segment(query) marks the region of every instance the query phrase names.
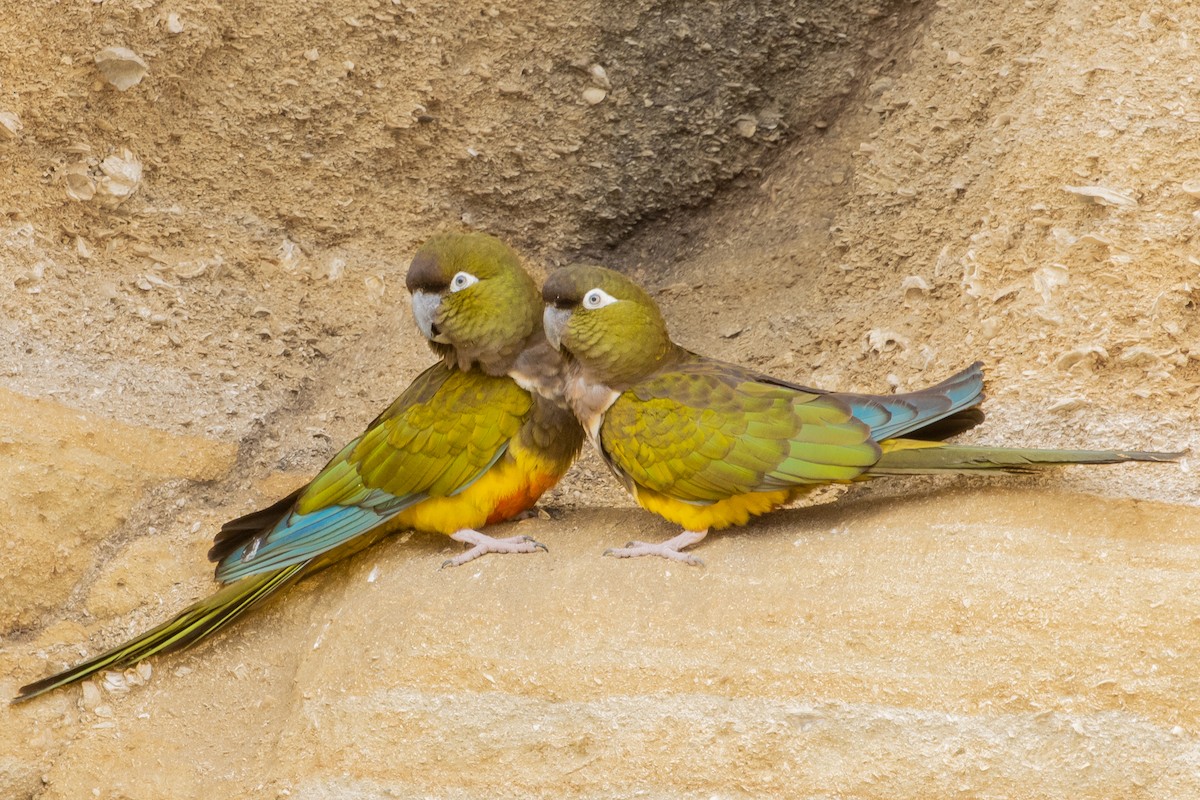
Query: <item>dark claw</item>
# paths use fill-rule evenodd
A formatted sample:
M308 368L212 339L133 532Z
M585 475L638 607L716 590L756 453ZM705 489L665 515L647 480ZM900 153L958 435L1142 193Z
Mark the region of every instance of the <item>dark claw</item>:
M532 538L531 536L526 535L522 537L522 541L530 543L537 549L540 549L545 552L549 553L548 547Z

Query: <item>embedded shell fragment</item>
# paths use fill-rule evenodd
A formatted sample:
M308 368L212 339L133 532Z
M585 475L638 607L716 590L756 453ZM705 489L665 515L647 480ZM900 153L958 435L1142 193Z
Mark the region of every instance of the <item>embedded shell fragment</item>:
M128 149L122 149L119 153L110 155L98 163L94 160L83 161L70 165L65 171L64 176L68 197L81 202L88 202L94 199L107 208L114 208L120 205L137 191L140 186L143 170L140 160Z
M18 137L23 128L23 125L19 117L15 112L5 111L0 111L0 137L5 137L14 139Z
M87 163L80 162L72 165L67 168L64 175L66 186L66 191L69 197L80 202L90 201L95 195L96 185Z
M97 67L108 83L123 92L139 84L149 70L147 63L133 51L125 47L115 46L105 48L97 52L93 57Z
M1136 208L1138 204L1137 200L1128 193L1115 190L1100 186L1076 186L1066 185L1061 188L1066 191L1090 199L1098 204L1117 207Z
M101 175L97 182L97 193L101 198L102 203L110 207L119 205L136 192L140 186L143 170L141 162L127 149L123 149L120 153L108 156L99 165Z

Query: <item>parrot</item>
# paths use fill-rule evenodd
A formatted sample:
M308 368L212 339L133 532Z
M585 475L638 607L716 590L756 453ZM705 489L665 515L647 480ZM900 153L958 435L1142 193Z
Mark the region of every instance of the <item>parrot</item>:
M1109 464L1129 461L1170 462L1184 453L1006 448L947 444L942 440L982 421L982 367L977 363L940 384L907 394L861 395L812 389L694 353L673 342L654 299L628 277L600 266L572 265L553 272L543 285L545 335L566 359L565 398L606 465L643 508L684 529L665 543L633 542L605 553L617 557L657 556L694 565L704 562L684 549L702 541L710 531L743 524L825 484L860 482L880 476L985 472L1024 473L1062 464Z
M496 539L475 529L525 514L569 470L586 437L562 397L563 361L543 335L539 289L509 246L487 234L453 232L434 236L416 252L406 277L416 324L438 359L355 439L340 450L312 481L272 505L224 524L208 554L222 588L138 637L67 670L22 687L13 702L23 701L104 670L128 667L149 656L183 648L205 638L287 586L400 530L444 533L472 547L441 566L458 566L486 553L524 553L547 549L527 536Z

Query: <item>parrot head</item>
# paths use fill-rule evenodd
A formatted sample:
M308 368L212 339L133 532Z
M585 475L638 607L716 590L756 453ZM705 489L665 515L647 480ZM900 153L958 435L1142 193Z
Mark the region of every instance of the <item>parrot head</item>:
M407 273L406 286L412 295L412 307L417 326L438 355L455 360L464 370L475 363L486 371L501 373L522 350L530 336L540 331L539 302L536 284L524 269L513 251L497 238L481 233L444 233L431 238L416 253Z
M597 380L615 388L633 383L649 375L678 349L671 341L664 321L653 299L639 286L621 274L601 266L567 266L551 274L543 288L543 299L546 304L543 316L543 328L550 343L586 369Z

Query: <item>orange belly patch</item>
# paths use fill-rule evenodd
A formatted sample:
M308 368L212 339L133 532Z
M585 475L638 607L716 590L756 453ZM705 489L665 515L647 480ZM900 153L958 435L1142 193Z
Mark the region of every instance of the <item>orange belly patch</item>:
M533 507L542 494L557 482L559 476L543 473L537 473L527 476L526 484L507 496L499 498L494 509L488 518L486 524L494 524L509 519Z
M509 453L469 487L457 495L427 499L401 512L396 516L396 527L449 534L467 528L477 528L506 520L532 507L543 493L555 484L569 465L557 470L551 465L510 447Z

